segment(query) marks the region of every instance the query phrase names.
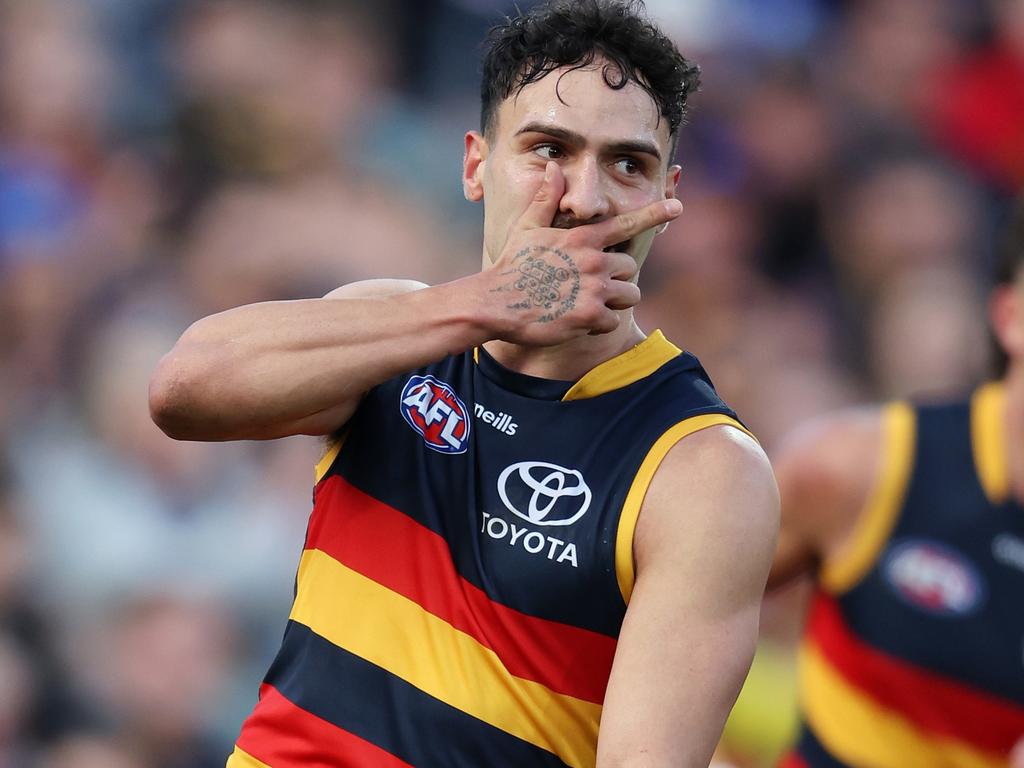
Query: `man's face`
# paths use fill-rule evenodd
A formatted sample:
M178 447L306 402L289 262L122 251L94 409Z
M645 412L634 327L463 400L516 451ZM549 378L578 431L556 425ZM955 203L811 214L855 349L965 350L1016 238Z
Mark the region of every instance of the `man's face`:
M488 139L473 131L466 135L464 189L468 200L485 200L484 268L493 263L501 253L513 225L529 205L543 179L546 163L557 161L565 179L565 190L552 226L567 227L594 222L673 196L680 168L669 165L670 136L668 126L651 97L632 81L617 91L605 84L602 72L606 62L600 59L585 69L558 69L505 100L497 110ZM654 233L634 237L627 250L642 264Z

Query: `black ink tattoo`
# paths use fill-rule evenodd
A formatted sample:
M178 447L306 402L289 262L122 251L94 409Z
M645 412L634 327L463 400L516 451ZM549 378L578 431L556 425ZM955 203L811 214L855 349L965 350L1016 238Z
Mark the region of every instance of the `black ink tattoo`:
M529 246L518 252L513 259L514 267L501 274L510 278L510 282L493 290L497 292L516 292L518 300L507 305L508 309L525 310L534 308L546 311L534 321L541 323L551 322L561 317L575 307L580 287L580 275L572 258L562 250L545 246Z

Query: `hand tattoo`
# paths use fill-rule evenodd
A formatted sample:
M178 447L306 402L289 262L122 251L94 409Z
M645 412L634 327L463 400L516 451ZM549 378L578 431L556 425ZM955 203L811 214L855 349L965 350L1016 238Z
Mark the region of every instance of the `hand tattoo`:
M580 287L580 275L572 258L562 250L545 246L527 246L515 255L512 268L501 274L510 278L511 282L493 290L497 292L514 292L520 300L506 305L511 309L527 310L533 308L547 310L534 321L544 323L551 322L559 318L575 307Z

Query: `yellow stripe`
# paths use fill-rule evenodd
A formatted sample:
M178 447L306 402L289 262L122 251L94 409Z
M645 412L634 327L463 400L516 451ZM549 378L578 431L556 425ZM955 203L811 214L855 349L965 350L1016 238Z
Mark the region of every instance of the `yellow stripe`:
M344 444L347 432L328 443L320 459L315 466L315 480L314 484L318 484L327 473L333 464Z
M524 740L556 754L570 766L594 766L601 706L554 692L543 685L511 675L494 652L406 598L348 568L317 549L304 552L298 574L298 594L290 618L305 625L334 644L390 672L437 699Z
M882 411L882 440L879 477L855 526L850 539L837 554L822 565L820 580L823 587L830 592L836 594L848 591L862 579L874 563L886 542L902 507L913 463L916 422L915 412L907 403L888 404Z
M649 375L673 358L681 354L681 350L666 339L660 330L656 330L639 344L623 353L593 368L572 386L562 399L566 401L590 398L624 387Z
M651 482L662 461L672 447L689 434L717 425L726 425L734 427L753 437L749 431L733 418L723 414L709 414L689 418L678 423L663 434L650 449L635 476L624 502L616 536L615 565L617 580L623 599L628 603L634 586L635 574L633 551L633 538L643 502Z
M922 732L903 716L878 704L843 678L813 645L805 644L801 653L801 695L807 720L819 740L836 758L849 765L871 766L875 768L1005 768L1005 760L996 755L975 749L963 742Z
M973 451L977 474L986 495L992 503L999 504L1005 501L1009 493L1009 476L1005 429L1005 390L1001 383L993 382L978 388L971 402L971 434Z
M236 746L233 752L229 757L226 764L226 768L271 768L270 766L256 759Z

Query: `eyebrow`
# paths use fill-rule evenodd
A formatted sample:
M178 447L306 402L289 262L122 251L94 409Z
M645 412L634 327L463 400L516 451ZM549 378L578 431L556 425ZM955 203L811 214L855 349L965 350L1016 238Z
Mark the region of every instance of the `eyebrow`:
M560 127L537 122L530 122L517 131L516 136L528 133L541 133L563 141L571 146L577 147L586 146L587 140L582 134ZM654 157L659 163L662 159L661 154L656 145L650 142L639 140L622 140L609 143L604 149L613 153L643 153Z

